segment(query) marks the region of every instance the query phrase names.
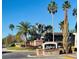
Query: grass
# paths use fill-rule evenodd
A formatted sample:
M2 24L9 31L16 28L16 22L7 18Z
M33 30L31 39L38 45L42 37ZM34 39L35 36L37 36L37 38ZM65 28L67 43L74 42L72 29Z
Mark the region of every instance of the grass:
M11 50L35 50L32 48L28 48L16 47L9 47L6 49Z

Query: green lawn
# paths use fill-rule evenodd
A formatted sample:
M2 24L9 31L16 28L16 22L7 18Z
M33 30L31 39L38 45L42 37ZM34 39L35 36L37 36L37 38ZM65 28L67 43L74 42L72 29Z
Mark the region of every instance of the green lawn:
M32 48L28 48L16 47L9 47L6 49L11 50L35 50Z

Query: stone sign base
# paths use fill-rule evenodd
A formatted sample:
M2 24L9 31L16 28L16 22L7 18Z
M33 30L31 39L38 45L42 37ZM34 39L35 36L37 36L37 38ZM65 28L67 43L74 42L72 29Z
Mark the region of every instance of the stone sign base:
M58 49L48 49L50 50L42 49L36 49L36 52L37 56L47 56L58 55L59 53Z

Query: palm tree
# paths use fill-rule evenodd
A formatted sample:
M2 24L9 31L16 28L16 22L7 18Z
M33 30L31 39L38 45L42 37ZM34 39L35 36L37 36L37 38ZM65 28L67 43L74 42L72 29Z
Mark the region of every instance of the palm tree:
M70 1L65 1L63 5L63 9L65 13L64 22L64 27L63 40L63 46L66 53L68 52L67 48L68 50L68 42L67 44L68 38L68 18L67 14L68 10L71 6L69 2Z
M62 21L58 24L60 25L60 30L62 30L63 32L64 26L64 21Z
M10 24L9 27L10 30L13 31L15 27L13 24ZM7 40L7 36L6 38L6 46L7 48L8 41ZM13 39L13 38L12 37L12 39Z
M53 16L57 11L57 3L56 5L55 1L51 1L48 5L48 10L49 12L52 16L52 23L53 23ZM52 27L53 29L53 43L54 41L54 27ZM52 24L52 25L53 25L53 24Z
M73 16L75 16L77 17L77 9L75 7L73 10L73 14L72 12Z
M62 34L64 33L64 20L59 23L60 27L60 31L61 29L63 33ZM69 33L69 28L68 31ZM69 25L69 24L68 23L68 25Z
M15 26L12 24L11 25L10 23L9 28L12 32Z
M18 28L20 33L25 35L26 36L25 45L26 47L27 35L27 34L29 31L30 26L28 22L22 22L24 21L20 22L18 26L16 27Z
M62 21L58 24L60 25L60 31L61 29L63 33L64 27L64 21Z
M21 41L21 38L20 37L22 33L21 32L17 32L16 36L14 37L16 37L16 41L19 42Z
M72 15L77 17L77 9L75 8L74 7ZM75 29L77 33L77 19L76 22Z

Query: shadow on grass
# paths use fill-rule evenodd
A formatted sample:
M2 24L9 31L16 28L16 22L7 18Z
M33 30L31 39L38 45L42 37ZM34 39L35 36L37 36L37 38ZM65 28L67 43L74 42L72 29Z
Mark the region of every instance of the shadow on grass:
M2 51L2 54L8 53L12 53L13 52L7 51Z

